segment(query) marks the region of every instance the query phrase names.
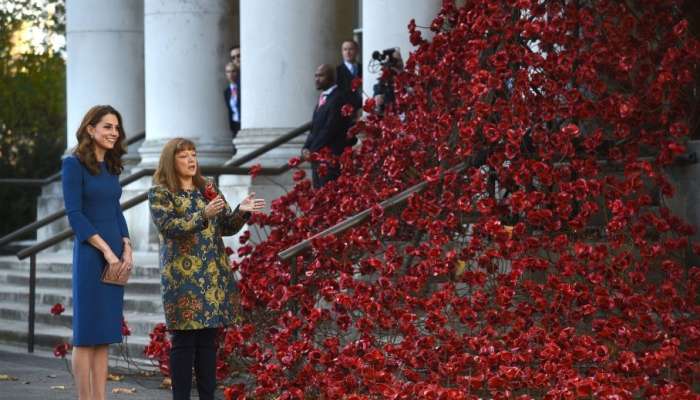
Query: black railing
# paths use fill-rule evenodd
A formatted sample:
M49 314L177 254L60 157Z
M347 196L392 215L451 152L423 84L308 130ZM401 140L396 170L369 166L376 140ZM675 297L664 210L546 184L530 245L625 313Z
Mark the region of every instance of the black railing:
M278 258L283 261L292 259L292 264L294 264L294 256L311 247L313 241L330 235L336 235L342 233L366 220L370 216L371 208L369 208L356 214L351 216L332 226L278 253ZM405 203L412 194L419 193L427 187L428 181L423 181L379 203L379 206L386 210L392 207ZM694 152L677 156L674 161L674 165L679 166L686 166L698 163L698 155ZM457 173L467 168L467 163L461 163L456 166L447 171ZM295 264L291 268L296 269Z
M61 180L61 173L60 171L53 174L46 178L41 179L23 178L0 178L0 184L7 184L21 186L39 187ZM144 139L145 137L145 131L127 138L125 142L125 146L128 146Z
M311 237L300 242L278 253L278 258L283 261L288 260L303 251L311 247L313 241L319 238L325 237L329 235L337 235L363 222L370 216L372 208L368 208L360 212L347 218L340 222ZM428 181L424 181L410 187L399 193L379 203L383 210L387 210L398 205L405 203L411 195L422 192L428 185ZM449 169L447 172L452 173L458 173L464 170L468 164L465 161Z
M27 340L28 352L32 353L34 349L35 335L35 306L36 284L36 257L38 253L67 239L71 238L74 234L72 229L68 228L43 241L17 252L17 257L21 260L30 257L29 302L28 340ZM241 166L303 134L310 129L312 123L308 122L267 144L241 157L232 160L221 166L201 167L202 175L214 176L218 179L218 175L245 175L250 172L250 168ZM66 215L67 210L63 209L24 227L0 239L0 247L23 235L37 230ZM151 176L155 170L151 168L146 168L138 171L120 180L120 185L124 186L146 176ZM147 200L147 192L143 192L120 204L123 210L127 210ZM279 175L292 168L287 164L274 168L262 168L257 175Z
M206 170L213 175L221 175L225 174L240 175L244 175L248 173L248 169L240 167L273 149L294 139L309 130L311 125L310 122L298 127L269 143L264 145L257 149L238 158L236 158L228 162L221 167L207 167ZM62 209L14 231L0 238L0 248L37 230L65 216L65 209ZM130 175L120 179L120 185L123 187L144 177L152 176L155 170L150 168L145 168L137 171ZM282 173L289 169L286 164L276 168L264 168L260 171L260 175L277 175ZM60 180L60 171L57 176Z

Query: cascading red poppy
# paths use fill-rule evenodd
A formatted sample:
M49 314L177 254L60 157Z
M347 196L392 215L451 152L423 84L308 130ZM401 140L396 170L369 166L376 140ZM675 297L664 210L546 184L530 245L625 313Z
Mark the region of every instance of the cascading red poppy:
M272 202L269 215L255 214L249 223L265 227L268 240L243 246L234 265L243 278L239 283L243 324L223 331L219 356L234 376L246 376L250 383L227 388L230 398L435 398L456 399L639 398L662 399L697 398L700 333L698 298L700 268L689 263L687 255L700 248L691 238L695 230L664 204L675 188L667 171L686 148L698 116L692 113L700 48L682 14L679 0L621 1L604 0L555 2L477 0L459 4L447 0L430 26L432 37L428 40L413 21L408 26L410 41L418 46L394 80L397 93L394 106L378 116L371 98L365 102L366 117L350 133L361 137L362 146L337 158L343 176L319 190L313 190L297 159L289 162L296 170L294 189ZM366 208L372 218L342 234L313 241L312 249L287 262L279 262L277 253ZM376 204L424 180L428 187L398 208L378 209ZM331 154L322 151L314 160L332 160ZM458 172L448 170L462 163L467 166Z

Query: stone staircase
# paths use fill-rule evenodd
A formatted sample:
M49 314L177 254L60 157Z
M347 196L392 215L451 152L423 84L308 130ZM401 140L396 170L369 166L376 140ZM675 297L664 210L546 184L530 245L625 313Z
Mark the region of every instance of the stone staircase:
M40 352L52 352L55 345L71 341L72 303L71 274L72 254L69 250L53 251L48 250L38 254L37 261L36 311L35 328L35 349ZM134 268L132 277L125 291L124 315L131 332L124 346L110 346L110 352L114 363L125 350L134 361L150 364L142 353L149 340L148 334L157 323L164 321L160 288L160 275L158 263L158 256L156 252L134 252ZM28 330L29 278L29 259L20 261L14 256L0 256L0 345L26 351ZM60 302L67 309L59 316L55 316L50 313L51 306Z
M64 205L61 180L42 186L41 193L37 198L37 221L64 208ZM48 239L66 229L70 227L66 217L62 217L54 222L43 227L37 230L36 237L38 242ZM46 250L46 251L57 250L68 250L72 249L72 242L67 240L61 242Z

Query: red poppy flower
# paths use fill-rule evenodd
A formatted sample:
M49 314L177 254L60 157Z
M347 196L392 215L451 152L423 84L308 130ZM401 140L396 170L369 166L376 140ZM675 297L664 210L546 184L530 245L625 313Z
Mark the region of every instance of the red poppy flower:
M56 345L54 348L53 353L55 357L65 358L65 357L70 349L71 349L71 345L67 343L63 343Z
M61 315L65 310L64 306L60 303L56 303L51 307L50 311L52 315Z
M217 197L218 193L212 183L208 183L205 187L205 190L203 194L205 198L207 201L211 201Z

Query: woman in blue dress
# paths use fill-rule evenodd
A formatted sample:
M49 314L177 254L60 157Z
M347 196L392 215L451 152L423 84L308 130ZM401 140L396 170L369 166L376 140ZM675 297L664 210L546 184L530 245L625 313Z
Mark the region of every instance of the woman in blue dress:
M122 156L125 152L123 145L125 137L120 113L110 106L95 106L87 112L76 133L78 143L72 154L63 160L62 178L65 206L70 225L75 234L72 271L73 295L73 339L72 366L80 400L103 400L105 396L108 368L108 344L122 342L121 326L123 315L124 287L100 282L102 270L108 265L130 275L132 264L132 254L127 226L120 207L121 189L118 176L123 170Z

